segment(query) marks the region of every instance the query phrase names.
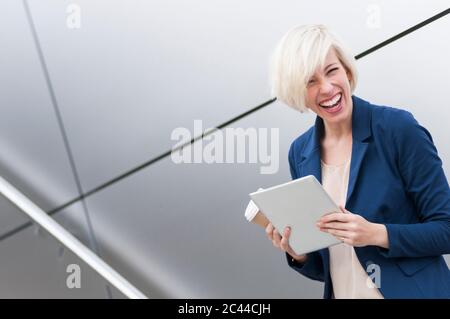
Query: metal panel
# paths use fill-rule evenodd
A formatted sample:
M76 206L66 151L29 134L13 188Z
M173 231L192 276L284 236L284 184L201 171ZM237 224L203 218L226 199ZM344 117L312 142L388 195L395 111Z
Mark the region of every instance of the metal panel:
M68 7L69 1L29 0L30 5L55 88L81 177L84 190L88 190L162 153L171 147L170 133L174 127L190 125L194 119L201 119L209 126L217 125L269 98L267 68L270 52L284 32L295 24L317 22L329 24L358 53L447 7L448 1L382 1L375 2L380 13L380 29L373 28L373 1L348 0L345 5L331 1L287 1L283 2L239 1L132 1L80 0L74 3L80 7L81 28L67 28L66 19L71 23L76 16L76 11Z
M77 193L60 132L33 41L30 30L21 1L11 0L6 0L0 2L0 9L3 14L0 24L0 38L3 42L0 58L0 175L7 179L43 209L48 210L69 200L76 197ZM16 214L0 213L0 235L23 223L24 219Z

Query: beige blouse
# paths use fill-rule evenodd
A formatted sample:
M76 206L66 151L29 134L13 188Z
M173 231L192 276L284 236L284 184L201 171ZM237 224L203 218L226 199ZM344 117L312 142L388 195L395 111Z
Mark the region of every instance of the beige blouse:
M338 299L347 298L345 299L355 298L378 299L383 299L383 297L377 288L370 279L368 275L360 263L353 247L347 244L343 243L329 247L330 261L330 273L333 286L334 298ZM331 197L338 205L340 204L345 207L349 177L350 165L351 160L349 158L346 162L340 165L329 165L321 161L322 177L322 184L324 188Z

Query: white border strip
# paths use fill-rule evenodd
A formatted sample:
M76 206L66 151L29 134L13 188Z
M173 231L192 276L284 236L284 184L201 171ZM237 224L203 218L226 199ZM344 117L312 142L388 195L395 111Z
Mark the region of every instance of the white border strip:
M46 230L65 246L68 248L96 271L110 283L130 299L147 299L147 297L88 248L45 212L26 197L2 177L0 175L0 193L10 200L15 205L29 216L33 220Z

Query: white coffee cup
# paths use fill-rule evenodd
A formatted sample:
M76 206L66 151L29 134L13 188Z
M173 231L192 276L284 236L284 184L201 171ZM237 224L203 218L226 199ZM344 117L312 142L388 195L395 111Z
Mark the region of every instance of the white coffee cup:
M252 200L250 200L245 212L245 216L247 220L248 221L258 225L264 228L266 228L270 221L268 220L264 214L263 214ZM259 188L258 191L263 190L262 188Z

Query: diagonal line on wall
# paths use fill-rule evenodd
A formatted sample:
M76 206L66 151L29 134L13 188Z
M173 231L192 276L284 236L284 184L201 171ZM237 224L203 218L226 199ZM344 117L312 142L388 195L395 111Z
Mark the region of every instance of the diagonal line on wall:
M98 186L88 191L84 194L80 192L80 196L73 199L64 204L49 211L48 214L52 215L57 213L71 205L92 195L147 167L169 156L172 152L177 151L233 123L271 104L276 101L276 98L272 98L229 120L219 125L214 129L192 139L188 142L173 149L169 150L150 160L145 162ZM356 55L354 59L358 60L384 47L393 42L398 40L415 31L449 14L450 12L450 8L445 10L409 28L368 49ZM24 229L32 225L32 223L26 223L0 236L0 241L19 232Z

